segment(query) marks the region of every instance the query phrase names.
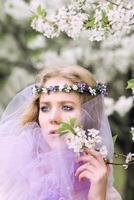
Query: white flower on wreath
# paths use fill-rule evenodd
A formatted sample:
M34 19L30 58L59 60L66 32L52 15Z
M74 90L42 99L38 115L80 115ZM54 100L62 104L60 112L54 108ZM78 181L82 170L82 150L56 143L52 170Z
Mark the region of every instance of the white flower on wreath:
M60 93L63 89L65 87L61 85L60 85L59 88Z
M78 86L75 84L73 84L72 87L73 90L76 91L78 90Z
M92 96L95 95L96 95L96 90L90 87L88 88Z
M36 87L32 87L32 94L37 94L37 91Z
M48 90L47 92L47 88L43 87L45 88L42 88L42 92L47 94Z

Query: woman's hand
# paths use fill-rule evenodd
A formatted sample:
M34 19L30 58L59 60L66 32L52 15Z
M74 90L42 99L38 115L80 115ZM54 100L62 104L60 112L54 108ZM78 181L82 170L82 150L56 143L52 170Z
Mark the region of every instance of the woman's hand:
M86 148L84 152L84 155L78 158L78 162L84 161L83 162L84 164L79 167L76 171L75 176L79 176L78 177L80 181L84 178L85 178L89 179L90 183L91 183L88 195L88 199L93 200L105 200L106 195L107 181L109 168L106 164L100 153L94 150L90 150Z

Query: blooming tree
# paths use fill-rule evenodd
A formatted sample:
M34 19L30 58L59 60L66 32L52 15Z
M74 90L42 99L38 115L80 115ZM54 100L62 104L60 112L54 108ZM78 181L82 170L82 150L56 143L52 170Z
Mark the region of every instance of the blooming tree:
M85 35L90 41L100 41L112 35L113 38L117 38L121 37L127 33L129 33L134 24L134 6L132 2L123 1L119 0L118 1L110 0L100 0L102 1L94 0L72 0L67 6L63 6L49 14L45 6L45 2L43 5L43 1L38 1L32 0L31 6L34 10L33 19L31 24L32 28L40 32L45 36L49 38L58 37L61 32L65 32L67 35L73 39L77 39L81 33Z
M4 104L5 107L10 98L18 91L18 86L22 88L31 81L32 82L35 72L45 66L61 65L65 62L69 64L79 64L85 67L94 73L96 79L101 80L108 84L109 91L109 95L105 100L107 114L109 115L110 120L113 133L119 135L115 146L120 148L125 156L128 152L133 152L133 144L130 143L131 137L128 133L130 129L134 125L133 116L133 97L130 96L130 90L125 90L127 81L134 76L134 56L133 51L134 47L133 18L131 18L129 22L125 22L121 31L120 26L120 21L122 24L123 20L121 16L131 10L133 13L133 0L120 1L116 0L106 1L96 1L92 0L88 1L54 0L49 1L45 0L38 0L34 1L26 0L0 0L0 28L1 32L0 41L1 48L0 55L0 78L1 91L0 96L1 101L0 112L2 113ZM62 11L60 13L63 18L59 21L59 27L61 27L68 31L59 30L59 37L54 37L50 39L48 37L44 37L43 32L35 31L30 27L29 17L34 16L32 23L37 20L40 16L44 21L58 15L58 11L64 9L68 15L69 10L67 10L69 5L73 5L76 9L76 14L73 14L72 21L62 24L65 19ZM100 12L106 9L99 8L100 2L104 8L107 2L109 5L109 12L114 12L113 19L118 21L116 25L115 20L113 26L109 25L109 24L103 27L97 25L102 23ZM126 183L125 187L127 192L123 192L128 196L124 199L131 200L133 195L133 182L132 184L133 170L131 166L125 171L127 179L116 186L120 191L120 184ZM85 2L92 4L92 9L83 9ZM75 29L71 29L72 24L75 24L78 34L76 33ZM41 16L40 13L41 9L43 14L45 9L46 16ZM89 16L88 20L86 20L81 16ZM122 178L116 174L117 180ZM81 10L77 8L79 4L81 6ZM73 19L77 20L78 24L77 25ZM78 22L78 16L82 20ZM107 14L107 9L106 11L103 20ZM115 172L119 170L117 166ZM132 6L129 7L128 1ZM70 11L71 13L71 7L69 7ZM24 77L31 77L30 79ZM96 16L96 22L94 16ZM101 29L102 36L100 33ZM14 84L16 82L19 84Z
M73 149L74 152L78 154L79 154L84 151L84 148L94 149L98 151L102 156L104 160L107 164L118 165L122 165L126 170L128 167L128 165L134 164L134 153L129 152L127 155L125 155L114 152L115 157L119 157L120 156L125 158L125 160L123 163L113 162L112 160L108 160L108 151L106 146L104 145L103 144L101 136L99 135L99 131L93 128L91 129L84 130L81 126L82 125L78 124L75 118L70 118L68 121L60 122L60 126L57 130L57 134L61 135L59 136L66 135L65 140L69 149ZM132 140L133 142L134 132L134 128L132 127L130 132L132 133ZM117 137L114 136L113 139L114 144L115 142Z

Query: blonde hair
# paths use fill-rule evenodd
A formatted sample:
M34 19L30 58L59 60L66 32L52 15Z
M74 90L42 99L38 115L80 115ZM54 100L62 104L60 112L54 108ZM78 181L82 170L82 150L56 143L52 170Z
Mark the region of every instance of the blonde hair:
M78 66L65 66L59 67L59 66L57 67L45 68L45 69L41 71L37 77L37 79L38 85L43 86L48 79L55 77L59 78L64 78L72 82L73 84L83 82L87 84L92 87L96 86L96 82L91 73L86 69L82 67ZM39 100L40 96L38 93L32 100L24 112L21 117L21 123L23 126L30 122L34 121L38 122L39 108ZM81 96L80 94L81 102L84 103L94 97L89 96L91 95L82 94Z

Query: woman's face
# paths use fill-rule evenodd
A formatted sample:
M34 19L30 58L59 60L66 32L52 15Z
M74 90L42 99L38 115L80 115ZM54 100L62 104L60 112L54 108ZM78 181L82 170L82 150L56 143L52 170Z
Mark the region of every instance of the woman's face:
M80 117L80 106L81 108L80 98L78 94L73 92L69 93L61 92L50 92L52 93L48 94L43 93L40 98L39 103L39 124L43 131L43 135L45 139L50 146L50 147L54 148L59 139L59 137L56 133L56 129L60 128L59 127L59 123L62 121L66 121L71 117L75 117L78 121ZM44 85L45 86L47 87L57 85L63 86L63 85L67 84L71 85L73 83L72 82L68 80L63 78L55 77L56 78L52 78L48 79Z

